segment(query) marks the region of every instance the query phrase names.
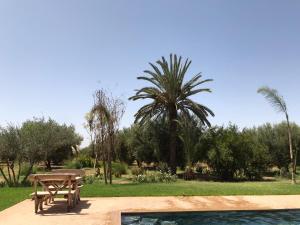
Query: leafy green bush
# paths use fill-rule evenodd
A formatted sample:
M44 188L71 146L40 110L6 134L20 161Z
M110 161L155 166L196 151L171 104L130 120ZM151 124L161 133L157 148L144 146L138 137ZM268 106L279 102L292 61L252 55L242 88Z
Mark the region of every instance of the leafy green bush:
M250 131L244 131L242 134L241 138L242 140L242 144L241 149L243 150L244 154L244 163L242 163L243 167L242 170L246 179L251 180L257 180L261 179L263 175L267 170L269 165L270 159L267 148L263 145L260 144L257 139L257 135L256 135Z
M0 188L6 187L7 185L5 181L0 181Z
M168 173L170 169L167 163L163 162L159 162L158 168L157 168L160 172L164 173Z
M82 169L83 167L83 166L80 162L75 159L71 160L65 161L64 166L66 169Z
M176 175L172 175L170 172L164 173L166 172L147 172L144 174L140 174L136 176L133 177L133 182L138 183L167 183L176 182L177 178L177 176Z
M136 167L132 167L131 170L132 175L136 176L144 174L144 172L143 168L135 166Z
M216 127L211 129L204 134L202 138L202 146L208 149L207 158L207 162L210 168L212 168L214 174L224 180L241 179L247 179L249 180L260 179L268 167L269 159L268 153L266 147L259 142L255 130L249 129L244 129L243 131L239 131L237 127L231 125L227 128L221 127Z
M92 168L93 166L93 159L86 155L82 154L75 158L74 158L70 160L65 161L64 164L65 168L70 169L75 169L88 168Z
M21 176L25 176L29 171L30 170L30 166L29 163L24 163L21 165L21 169L20 174ZM36 166L33 166L32 171L32 172L30 173L35 174L39 171L38 170Z
M112 165L112 173L116 178L120 178L122 175L127 174L127 165L125 163L113 162Z
M87 155L82 155L84 154L80 155L75 159L82 165L83 168L93 168L93 159Z
M195 171L198 173L202 174L203 170L203 168L201 164L202 163L197 162L199 163L196 163L195 167Z
M84 176L83 178L83 182L86 184L100 183L102 179L102 177L90 176Z
M194 180L196 179L196 175L193 169L189 167L188 166L185 170L185 173L184 171L183 176L184 180Z

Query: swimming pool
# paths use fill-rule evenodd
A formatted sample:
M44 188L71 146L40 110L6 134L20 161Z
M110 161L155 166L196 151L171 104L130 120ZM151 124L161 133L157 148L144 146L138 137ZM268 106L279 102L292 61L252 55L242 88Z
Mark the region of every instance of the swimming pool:
M233 211L211 212L191 212L169 213L140 213L142 214L134 213L122 214L122 225L218 225L224 225L231 224L238 225L245 224L249 225L260 224L267 225L265 224L296 225L300 224L300 210L275 210L273 211Z

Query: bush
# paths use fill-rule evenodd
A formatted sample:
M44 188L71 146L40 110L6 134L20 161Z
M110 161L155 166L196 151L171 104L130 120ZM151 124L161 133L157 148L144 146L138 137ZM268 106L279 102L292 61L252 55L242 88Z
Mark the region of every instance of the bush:
M267 171L268 168L269 156L267 152L267 149L260 145L256 142L250 141L252 142L246 142L246 141L243 143L247 143L244 148L245 154L246 154L245 159L243 171L246 178L246 179L251 180L258 180L262 179L263 174Z
M6 187L7 185L5 181L0 181L0 188Z
M116 178L120 178L122 175L127 174L127 165L125 163L113 162L112 165L112 173Z
M71 160L69 160L64 163L66 169L82 169L83 167L83 166L80 162L75 159Z
M166 173L162 172L147 172L144 174L140 174L136 176L133 177L133 182L138 183L167 183L176 182L177 178L177 176L175 175L173 175L169 172Z
M269 160L267 150L265 146L259 143L257 134L255 130L245 129L243 131L239 131L237 127L231 125L228 127L214 128L208 131L204 136L203 141L205 146L208 150L207 157L207 162L210 168L212 168L214 174L224 180L243 179L253 180L261 178L263 174L267 169Z
M195 171L198 173L202 174L203 170L202 164L198 162L197 162L195 166Z
M78 157L71 160L66 160L64 164L65 168L70 169L76 169L89 168L93 168L93 159L91 157L81 154L83 155L79 155Z
M29 171L30 170L30 166L29 163L24 163L21 165L21 169L20 174L21 176L25 176ZM32 171L31 173L34 174L36 174L38 170L36 166L33 166Z
M136 176L144 174L144 172L143 168L139 167L135 167L137 166L133 167L132 166L131 171L132 175Z
M75 159L82 165L83 168L93 168L93 159L90 157L86 155L82 155L84 154L80 155Z
M184 180L194 180L196 179L196 175L193 170L192 168L188 167L185 169L185 171L183 175Z
M160 172L164 173L168 173L170 169L167 163L163 162L159 162L158 169Z
M83 182L86 184L100 183L102 179L102 177L90 176L84 176L83 178Z

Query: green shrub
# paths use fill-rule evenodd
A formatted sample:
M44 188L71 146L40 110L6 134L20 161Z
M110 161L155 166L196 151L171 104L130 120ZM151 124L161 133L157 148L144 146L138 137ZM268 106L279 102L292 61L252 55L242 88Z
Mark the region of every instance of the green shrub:
M245 129L241 131L235 126L230 125L226 128L222 127L216 127L209 130L202 136L202 147L208 149L207 156L207 163L215 175L224 180L243 179L253 180L260 179L265 171L267 170L269 159L268 153L266 147L259 143L257 135L255 131L250 129Z
M100 183L102 179L102 177L90 176L84 176L83 178L83 182L86 184Z
M127 165L125 163L113 162L112 165L112 173L116 178L120 178L122 175L127 174Z
M76 159L82 166L84 168L93 168L93 159L90 157L86 155L79 155Z
M138 175L133 178L133 182L138 183L147 183L146 176L147 175L141 174L139 175Z
M185 173L184 171L183 176L184 180L195 180L196 178L196 174L195 174L193 169L189 167L188 166L185 170Z
M6 187L7 185L5 181L0 181L0 188Z
M76 158L71 159L73 160L68 160L64 162L64 164L65 168L70 169L75 169L88 168L92 168L93 166L93 159L91 157L84 155L80 155Z
M136 167L132 167L131 170L132 175L136 176L144 174L144 172L143 168L135 166Z
M140 174L133 177L133 182L138 183L167 183L176 182L177 178L177 176L175 175L173 175L169 172L166 173L162 172L147 172L144 174Z
M20 176L24 176L29 172L30 168L30 167L29 163L23 163L21 166ZM30 173L35 174L39 171L38 170L36 166L33 166L32 171L32 172Z
M163 162L159 162L158 168L157 168L160 172L164 173L168 173L170 169L167 163Z
M75 159L71 160L69 160L64 163L66 169L82 169L83 167L83 166L80 162Z
M203 170L202 164L198 162L199 163L196 163L195 167L195 171L198 173L202 174Z

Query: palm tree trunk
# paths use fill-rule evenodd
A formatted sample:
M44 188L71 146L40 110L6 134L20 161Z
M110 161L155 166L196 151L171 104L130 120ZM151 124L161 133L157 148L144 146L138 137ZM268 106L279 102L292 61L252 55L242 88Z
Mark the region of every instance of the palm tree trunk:
M170 147L169 145L170 151L170 162L171 172L173 175L176 174L176 160L177 142L177 123L176 121L177 117L177 113L175 105L170 108L169 115L169 123L170 143Z
M289 146L290 156L292 167L292 184L295 184L296 182L295 173L296 175L296 163L294 159L294 154L292 146L292 142L291 129L290 125L289 120L288 114L286 114L287 123L288 129L288 134Z

